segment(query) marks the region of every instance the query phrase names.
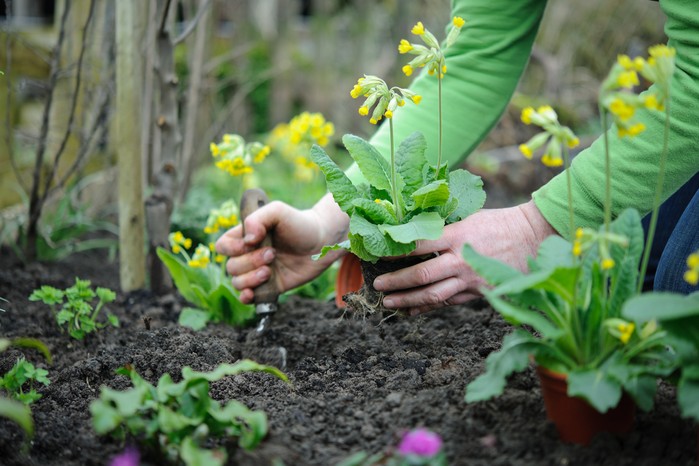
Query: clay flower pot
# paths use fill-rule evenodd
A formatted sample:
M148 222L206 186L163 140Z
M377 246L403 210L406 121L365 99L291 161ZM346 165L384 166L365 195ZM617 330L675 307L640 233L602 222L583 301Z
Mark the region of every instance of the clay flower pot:
M336 289L335 302L338 308L345 308L346 304L343 299L344 295L357 292L362 286L364 282L361 267L360 259L353 254L349 253L342 258L336 279Z
M568 396L566 375L551 371L538 365L537 370L540 380L547 416L555 425L560 437L563 441L587 446L597 433L606 432L617 434L627 433L633 428L636 406L630 396L624 392L618 405L605 413L598 412L582 398Z

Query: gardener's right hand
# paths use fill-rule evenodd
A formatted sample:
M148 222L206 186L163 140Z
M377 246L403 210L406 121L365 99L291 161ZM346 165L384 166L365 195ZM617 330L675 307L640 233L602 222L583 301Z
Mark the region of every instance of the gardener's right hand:
M329 265L346 252L344 250L332 251L323 258L316 261L310 257L315 254L324 246L338 243L346 239L349 222L349 218L339 208L330 195L326 195L313 208L306 210L299 210L283 202L273 201L250 214L245 221L245 237L241 224L223 234L216 243L217 252L230 257L225 265L232 278L232 285L240 291L240 300L247 304L252 303L254 298L254 289L273 276L278 290L282 292L292 289L310 281L322 273ZM272 247L257 249L269 231L272 236Z

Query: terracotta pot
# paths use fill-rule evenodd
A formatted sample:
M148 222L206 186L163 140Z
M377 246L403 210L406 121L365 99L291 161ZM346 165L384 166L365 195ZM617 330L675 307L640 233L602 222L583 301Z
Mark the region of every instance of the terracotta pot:
M353 254L349 253L342 258L336 280L336 289L335 302L338 308L344 308L346 305L342 298L345 295L352 292L357 292L362 286L364 282L359 258Z
M538 366L537 371L540 380L547 416L555 425L560 437L563 441L587 446L597 433L606 432L617 434L627 433L633 428L636 406L630 396L624 392L618 405L604 413L600 413L582 398L567 396L567 376Z

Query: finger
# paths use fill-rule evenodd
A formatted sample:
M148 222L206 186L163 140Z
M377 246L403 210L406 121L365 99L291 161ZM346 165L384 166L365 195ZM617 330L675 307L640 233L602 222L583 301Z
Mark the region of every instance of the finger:
M471 292L471 290L465 290L461 281L454 277L452 277L426 286L413 288L412 289L389 294L384 297L383 304L386 308L398 308L402 309L413 308L417 308L425 306L443 307L446 302L458 294L464 292Z
M217 253L229 256L240 255L245 252L245 246L242 240L242 226L239 225L226 231L215 243L215 248Z
M455 276L464 265L464 261L452 254L444 254L407 268L381 275L374 281L373 285L378 291L387 292L402 290L428 285Z
M276 254L274 248L266 247L267 248L258 249L240 256L236 256L229 258L226 264L226 269L230 275L235 276L245 274L265 266L269 265L274 261Z
M422 306L415 307L407 309L406 312L411 316L415 316L441 308L466 303L482 296L482 295L469 292L462 292L441 303Z
M238 275L231 276L231 282L234 288L241 291L246 289L250 289L254 293L253 289L265 282L271 277L271 269L267 265L250 272Z
M252 304L254 301L254 293L252 289L247 288L242 290L241 290L239 294L239 300L244 304Z

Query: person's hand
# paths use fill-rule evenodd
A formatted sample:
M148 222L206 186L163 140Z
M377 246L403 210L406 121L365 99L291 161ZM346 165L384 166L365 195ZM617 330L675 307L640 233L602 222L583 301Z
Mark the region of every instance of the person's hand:
M499 260L522 271L527 269L527 257L534 256L539 245L546 237L557 233L542 216L532 201L512 208L482 210L459 222L446 226L440 239L432 241L419 241L416 250L410 255L423 255L437 252L438 256L419 264L394 272L379 276L374 282L374 288L384 293L383 305L388 308L399 308L415 315L445 306L463 303L482 295L477 290L486 283L465 263L461 252L464 244L468 243L479 253Z
M282 202L274 201L264 206L249 215L245 221L245 238L241 224L223 234L216 243L216 252L229 256L226 267L232 278L232 285L240 291L240 300L247 304L252 303L254 298L254 288L265 282L273 275L278 291L283 292L301 285L320 275L332 262L345 253L345 250L333 251L317 262L310 257L314 254L318 253L322 247L343 241L346 237L349 219L334 202L331 196L327 195L310 210L298 210ZM272 247L257 248L268 232L272 235Z

